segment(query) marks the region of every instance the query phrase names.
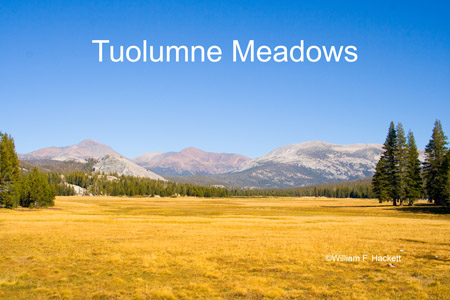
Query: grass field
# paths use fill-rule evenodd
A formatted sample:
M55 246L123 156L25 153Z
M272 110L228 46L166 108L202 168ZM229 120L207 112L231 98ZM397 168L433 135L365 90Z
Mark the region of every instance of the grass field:
M0 209L0 299L450 299L450 215L436 208L422 204L413 208L394 208L389 205L380 205L374 200L342 199L278 198L225 199L58 197L54 208L37 210L20 209L12 210ZM327 262L327 255L343 255L361 258L359 262ZM371 262L372 255L401 255L401 262ZM363 262L363 255L369 256Z

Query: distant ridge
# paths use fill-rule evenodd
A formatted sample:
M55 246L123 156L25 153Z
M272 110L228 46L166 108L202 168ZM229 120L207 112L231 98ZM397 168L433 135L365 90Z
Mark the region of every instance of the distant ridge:
M158 153L152 152L136 157L133 161L142 166L159 174L173 176L198 175L208 175L225 173L234 170L251 159L245 156L237 154L217 153L206 152L193 147L189 147L177 152Z
M341 181L354 180L372 176L377 162L382 151L382 144L364 144L342 145L333 144L319 141L307 142L280 147L261 157L246 162L238 169L231 174L226 174L219 176L221 180L233 185L263 188L283 188Z

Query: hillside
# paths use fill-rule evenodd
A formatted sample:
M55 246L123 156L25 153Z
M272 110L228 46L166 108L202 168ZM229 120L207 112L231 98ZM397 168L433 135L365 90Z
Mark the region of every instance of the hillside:
M229 183L268 188L280 187L278 188L310 185L338 181L354 180L371 176L375 169L376 164L382 151L382 145L378 144L367 144L339 145L323 142L313 141L280 147L261 157L244 163L240 168L231 174L223 177Z
M22 170L26 172L31 171L34 167L38 167L41 172L62 172L60 173L75 171L84 171L86 172L91 170L94 163L94 159L88 159L88 161L81 162L79 161L59 161L47 159L32 159L30 160L20 160L20 166Z
M112 174L116 173L119 175L147 178L157 180L165 180L164 178L144 168L139 166L125 158L117 155L112 155L108 154L102 158L93 166L92 171L97 172L108 174Z

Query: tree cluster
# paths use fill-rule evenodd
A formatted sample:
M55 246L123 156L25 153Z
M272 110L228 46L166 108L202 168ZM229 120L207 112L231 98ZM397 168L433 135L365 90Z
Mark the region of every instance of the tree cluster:
M39 172L35 167L31 173L22 175L19 165L18 157L15 148L14 141L10 135L0 133L0 207L14 208L20 205L24 207L41 207L52 206L56 192L49 184L46 175Z
M54 200L56 193L56 189L49 185L47 177L45 174L39 172L38 168L34 168L30 173L22 178L21 191L20 202L20 206L33 208L36 207L46 207L54 205Z
M426 147L425 154L425 160L422 167L419 159L419 155L413 134L410 130L406 139L406 135L401 123L396 126L391 122L386 140L383 146L384 150L377 164L375 173L372 181L373 191L380 202L392 201L393 205L402 204L406 201L410 206L417 200L423 197L428 197L429 200L439 205L450 205L450 175L450 155L447 146L447 138L442 129L440 121L436 121L432 136L429 143Z

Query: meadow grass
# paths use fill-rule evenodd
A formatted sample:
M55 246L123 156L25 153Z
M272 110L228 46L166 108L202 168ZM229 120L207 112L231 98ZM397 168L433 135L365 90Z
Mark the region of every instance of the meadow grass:
M423 203L416 207L396 208L373 200L308 198L258 198L236 199L85 197L58 197L54 208L34 210L28 209L0 210L0 299L450 299L450 214ZM327 255L368 256L368 261L350 262L326 262ZM401 262L372 262L371 255L401 255Z

